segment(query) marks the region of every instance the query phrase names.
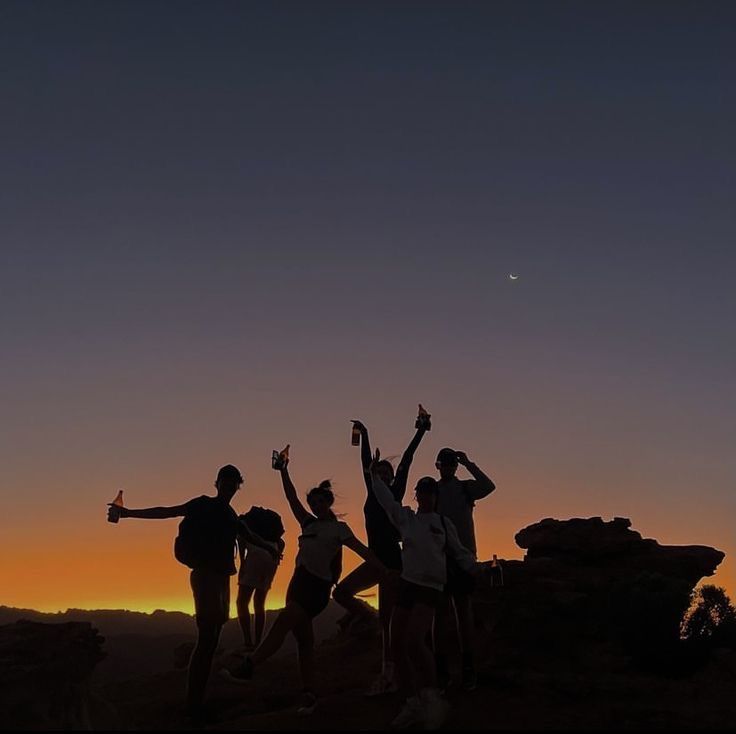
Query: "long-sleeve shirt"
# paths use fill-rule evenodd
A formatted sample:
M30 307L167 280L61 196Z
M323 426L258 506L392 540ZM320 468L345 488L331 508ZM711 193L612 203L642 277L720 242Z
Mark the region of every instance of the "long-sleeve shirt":
M473 553L461 544L455 526L449 518L444 518L436 512L428 513L419 513L396 501L391 491L382 480L374 476L372 480L372 491L391 522L399 531L402 541L402 578L409 582L439 590L443 589L447 579L446 554L453 556L462 569L471 572L476 562Z
M447 481L439 480L438 511L453 522L463 545L477 554L476 539L474 529L473 510L476 500L482 499L487 496L493 491L494 487L474 479L462 480L455 478Z

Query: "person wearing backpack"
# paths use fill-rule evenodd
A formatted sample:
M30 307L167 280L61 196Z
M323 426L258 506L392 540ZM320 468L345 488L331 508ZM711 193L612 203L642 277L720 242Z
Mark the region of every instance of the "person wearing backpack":
M191 568L190 583L193 595L198 636L196 645L190 658L187 681L186 702L187 713L197 724L205 722L204 701L206 688L222 627L229 617L230 589L230 576L236 573L234 561L237 535L241 525L230 503L244 480L239 470L234 465L226 465L219 470L214 485L217 491L216 497L203 495L177 506L134 509L109 506L108 518L164 519L182 517L174 548L176 559ZM243 527L242 532L248 533L248 529Z
M439 451L435 465L441 475L438 481L438 512L451 520L456 528L460 542L476 556L477 552L473 514L476 501L486 497L496 489L495 484L477 465L470 461L464 452L444 447ZM451 564L443 602L437 609L434 628L435 659L440 687L444 691L450 684L448 657L448 631L454 608L462 659L462 687L466 690L473 690L476 686L476 678L474 655L474 620L472 606L472 596L476 585L474 576L468 574ZM460 480L456 475L459 466L466 468L472 478Z
M391 490L382 479L379 461L371 463L369 478L372 492L401 537L402 545L401 557L402 567L398 591L391 622L391 641L400 690L406 699L403 708L391 723L391 729L405 729L420 723L426 729L432 730L441 728L450 707L438 688L433 653L428 643L436 610L441 602L447 578L447 567L449 557L466 573L474 575L482 571L473 553L461 543L453 521L437 513L439 486L433 477L421 478L415 487L416 511L396 500Z
M298 542L299 548L295 563L295 570L287 590L285 608L280 612L260 646L236 668L225 673L233 682L248 682L256 668L279 650L290 631L296 639L303 690L297 713L301 715L311 714L318 705L314 687L314 648L313 621L328 605L332 588L341 575L341 546L346 546L366 561L374 565L381 574L389 572L375 554L356 537L346 523L339 520L332 509L334 498L330 483L327 479L307 493L308 511L303 505L288 472L288 457L277 469L280 473L284 492L292 513L302 529Z
M244 639L244 652L252 652L261 642L265 625L265 603L285 548L283 539L284 529L280 516L275 511L259 507L252 507L248 512L240 516L241 523L251 531L250 537L241 529L238 536L238 547L241 561L238 576L238 585L237 608L239 622ZM251 616L248 608L253 599L255 646L251 634ZM260 543L254 542L254 534L260 539Z

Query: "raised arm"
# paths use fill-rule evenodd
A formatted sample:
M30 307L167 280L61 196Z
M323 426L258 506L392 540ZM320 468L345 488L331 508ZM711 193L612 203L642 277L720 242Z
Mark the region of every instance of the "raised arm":
M371 472L365 475L371 483L371 490L393 525L400 529L404 519L402 505L396 501L391 491L375 472L375 462L371 468Z
M301 527L305 522L314 517L304 506L301 502L298 497L297 491L291 480L288 470L288 462L280 471L284 493L294 516Z
M465 483L469 497L474 500L482 499L495 490L496 485L478 466L468 459L467 455L463 452L456 452L458 463L466 468L473 478L473 481L469 481Z
M108 511L108 516L112 513L117 513L120 518L153 519L167 519L177 517L184 516L186 512L186 505L173 506L169 507L155 507L142 509L118 508L110 504L110 508Z
M406 490L409 472L416 450L421 442L426 432L426 428L419 427L402 456L399 464L397 468L393 485L393 492L394 496L399 502L403 500Z
M353 423L360 432L361 436L361 461L366 488L369 493L371 492L370 475L370 466L373 460L367 428L361 421L353 420Z

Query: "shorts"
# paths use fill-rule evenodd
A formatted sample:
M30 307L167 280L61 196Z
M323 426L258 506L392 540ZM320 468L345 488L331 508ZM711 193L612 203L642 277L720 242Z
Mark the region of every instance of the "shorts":
M286 602L293 602L298 604L313 618L320 614L328 605L333 584L310 573L303 566L297 566L287 589Z
M215 572L202 569L193 569L190 575L190 582L194 599L196 623L198 627L207 626L223 626L229 617L230 593L230 574Z
M434 588L413 583L401 578L399 584L396 606L408 610L412 609L414 605L420 603L433 608L437 608L441 602L442 596L442 592Z
M241 565L238 576L238 585L261 590L270 590L278 565L273 559L269 557L265 558L260 554L249 552L245 559Z
M445 586L445 594L451 597L459 597L472 595L476 588L476 578L448 558L447 569L447 582Z

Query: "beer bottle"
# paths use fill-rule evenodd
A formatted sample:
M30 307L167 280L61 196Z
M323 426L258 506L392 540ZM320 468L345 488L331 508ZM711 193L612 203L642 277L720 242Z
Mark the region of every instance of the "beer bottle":
M124 508L123 494L123 490L119 490L118 494L114 500L111 504L110 510L108 514L108 521L113 523L117 523L120 518L120 508Z
M418 408L418 415L415 424L415 428L419 429L423 429L427 431L431 430L431 416L424 408L421 403Z

